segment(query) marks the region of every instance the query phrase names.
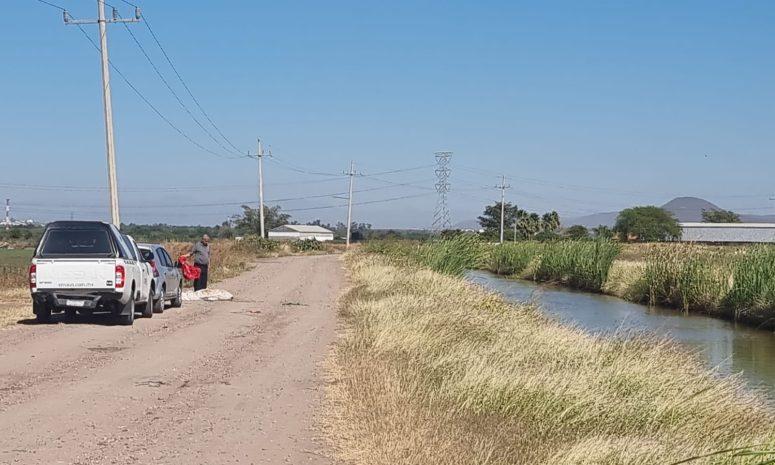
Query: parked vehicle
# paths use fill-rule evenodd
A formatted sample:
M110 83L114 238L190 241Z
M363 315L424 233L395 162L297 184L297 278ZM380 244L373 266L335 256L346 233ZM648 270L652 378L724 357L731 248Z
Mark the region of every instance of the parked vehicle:
M142 316L149 318L153 316L152 302L153 294L153 269L149 261L144 258L140 250L138 245L132 236L126 235L124 236L130 243L140 263L142 274L142 283L148 283L143 285L142 289L147 291L143 295L143 300L144 304L138 306Z
M183 278L180 270L175 264L166 249L161 244L139 244L138 246L144 259L148 261L153 270L152 298L153 306L153 312L160 313L164 311L166 302L169 300L172 307L182 307L182 298Z
M95 221L58 221L47 225L35 251L29 270L29 281L34 313L39 322L49 322L53 313L64 312L69 319L75 317L76 313L89 314L97 312L109 312L116 316L120 324L132 325L136 308L142 311L152 304L150 294L152 272L149 265L144 263L135 243L130 237L121 233L114 225Z

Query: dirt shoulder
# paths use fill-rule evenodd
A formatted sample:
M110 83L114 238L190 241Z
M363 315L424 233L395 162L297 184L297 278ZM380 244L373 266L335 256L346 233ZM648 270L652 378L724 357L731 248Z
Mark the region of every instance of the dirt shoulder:
M104 325L98 318L81 324L21 325L0 333L0 463L48 464L53 463L93 464L102 463L226 464L231 463L329 463L313 424L322 400L321 362L336 331L336 302L343 280L342 265L335 255L264 260L255 269L217 285L236 296L233 302L186 302L182 309L172 309L150 319L139 319L132 328Z

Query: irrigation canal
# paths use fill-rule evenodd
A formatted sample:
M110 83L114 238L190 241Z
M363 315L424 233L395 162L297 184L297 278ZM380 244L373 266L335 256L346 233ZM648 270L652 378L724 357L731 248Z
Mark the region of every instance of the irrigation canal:
M483 271L472 271L467 274L469 280L502 294L511 301L521 302L536 300L547 315L574 324L592 333L613 333L618 330L645 330L655 334L668 336L678 343L698 352L711 368L716 368L723 374L740 373L752 388L762 390L775 403L775 333L700 315L686 315L679 311L631 303L614 297L571 290L560 287L543 285L528 281L508 279Z

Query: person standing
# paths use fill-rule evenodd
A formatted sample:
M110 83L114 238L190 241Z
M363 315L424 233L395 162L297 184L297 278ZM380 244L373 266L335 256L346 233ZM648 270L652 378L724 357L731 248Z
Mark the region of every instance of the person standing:
M193 257L193 265L200 270L200 277L194 280L194 290L196 291L208 288L207 287L208 281L208 271L210 260L210 245L209 247L210 237L205 233L200 240L193 244L191 253L187 254L188 257Z

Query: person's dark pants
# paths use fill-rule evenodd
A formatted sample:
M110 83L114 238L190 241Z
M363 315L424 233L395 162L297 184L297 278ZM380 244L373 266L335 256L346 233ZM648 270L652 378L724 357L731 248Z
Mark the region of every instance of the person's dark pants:
M208 265L195 264L195 267L200 270L200 277L194 280L194 290L196 291L208 288L207 287L208 281Z

